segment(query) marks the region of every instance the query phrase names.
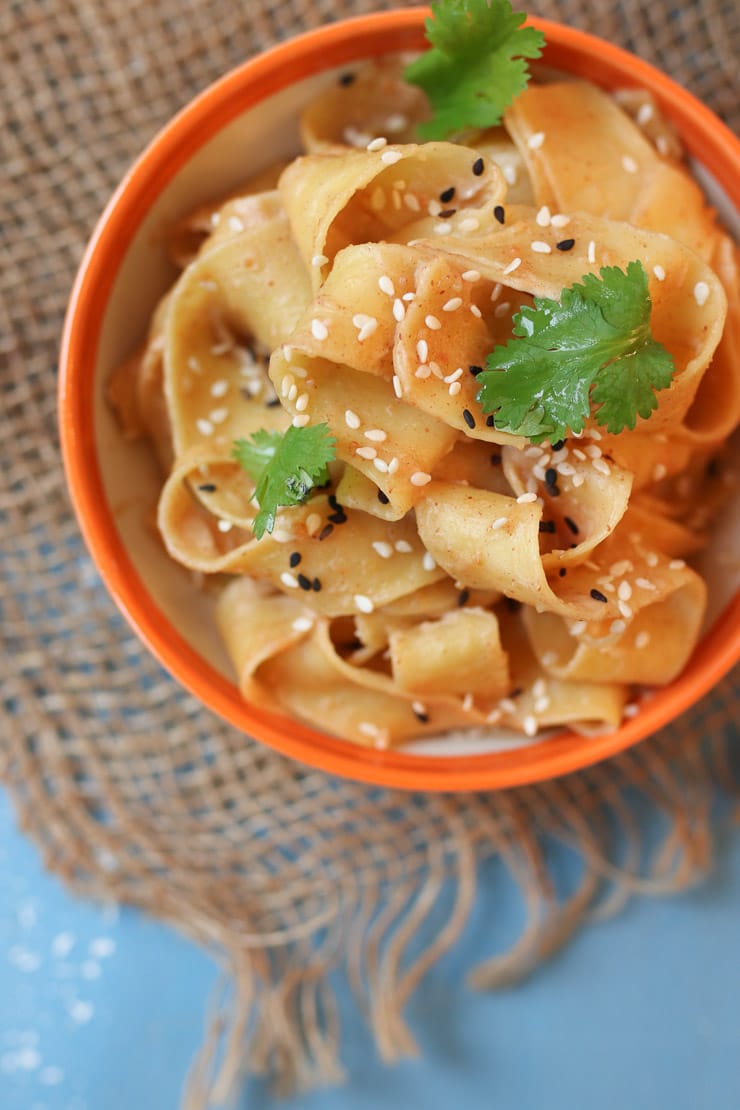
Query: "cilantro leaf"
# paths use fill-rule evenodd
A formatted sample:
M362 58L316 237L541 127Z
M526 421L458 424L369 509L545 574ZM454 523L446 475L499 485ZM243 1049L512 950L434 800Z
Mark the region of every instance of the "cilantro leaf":
M259 505L259 511L253 523L253 532L257 539L274 530L277 508L302 504L315 486L323 485L328 479L328 465L335 457L335 441L326 422L302 428L291 426L285 432L258 430L248 439L240 438L234 442L232 456L256 483L255 497Z
M443 139L448 135L470 127L486 128L500 123L504 111L517 95L525 89L529 79L528 59L539 57L545 41L542 33L531 27L522 27L526 17L524 13L513 11L509 0L442 0L431 4L432 16L425 21L426 37L433 47L404 69L404 80L423 88L434 109L434 117L418 127L422 139Z
M525 306L514 316L514 340L494 349L487 359L486 368L478 377L481 388L477 397L485 413L494 413L496 427L538 442L546 438L556 441L581 431L595 403L595 420L613 434L635 427L637 416L648 418L658 403L655 392L670 386L675 365L669 352L652 337L650 325L651 306L647 274L640 261L633 261L624 271L617 267L602 267L599 277L587 273L581 282L563 290L560 301L536 297L532 308Z

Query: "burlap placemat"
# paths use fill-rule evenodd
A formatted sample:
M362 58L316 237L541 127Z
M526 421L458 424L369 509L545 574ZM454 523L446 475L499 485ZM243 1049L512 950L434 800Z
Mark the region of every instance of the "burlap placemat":
M515 948L472 974L474 984L488 987L522 974L560 945L586 917L634 891L657 893L681 888L708 869L712 850L711 808L720 783L732 784L729 751L736 740L740 688L730 679L669 730L610 763L552 784L495 795L426 798L364 788L299 768L223 724L176 686L142 648L105 594L82 544L65 489L57 443L54 363L65 304L80 253L103 204L133 157L176 109L223 71L281 37L344 16L397 5L369 0L258 0L8 0L0 7L3 209L0 243L2 390L0 525L4 582L1 769L22 826L40 847L46 866L84 895L120 899L158 915L221 954L230 986L187 1087L184 1104L193 1109L224 1097L244 1067L270 1068L285 1087L340 1077L340 1040L327 971L345 966L386 1060L414 1049L402 1010L421 975L459 935L474 898L478 865L487 856L499 854L526 894L529 920ZM737 128L740 121L736 62L740 52L740 8L735 0L542 0L533 10L590 29L662 66ZM557 902L545 852L549 836L574 844L583 857L582 884L565 902ZM634 806L646 797L668 817L662 850L645 860ZM408 943L428 924L444 885L455 893L452 911L412 964L404 957Z

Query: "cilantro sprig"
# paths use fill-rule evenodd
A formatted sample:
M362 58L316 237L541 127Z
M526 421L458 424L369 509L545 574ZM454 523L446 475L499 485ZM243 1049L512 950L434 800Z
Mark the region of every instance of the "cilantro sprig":
M335 457L335 441L326 422L302 428L291 426L284 433L272 430L257 430L249 439L241 438L234 442L232 456L250 476L256 485L254 496L260 508L252 526L255 537L259 539L267 532L273 532L278 508L294 506L304 502L314 487L324 485L328 480L328 465Z
M485 413L494 413L495 427L539 442L546 438L557 441L582 430L594 404L595 420L612 434L634 428L638 415L646 419L657 406L656 391L670 386L675 365L669 352L653 338L650 325L651 311L647 272L639 261L632 261L624 271L617 267L602 267L599 278L591 273L563 292L560 301L536 297L532 308L525 306L514 317L513 340L497 348L488 356L485 370L477 376L481 387L477 398Z
M526 18L524 13L513 11L508 0L443 0L431 4L432 16L425 21L426 36L432 47L404 70L406 82L420 86L427 94L434 112L433 117L418 127L420 137L427 140L441 139L467 128L485 128L499 124L505 109L526 88L529 78L528 59L539 58L544 44L544 35L534 28L522 26Z

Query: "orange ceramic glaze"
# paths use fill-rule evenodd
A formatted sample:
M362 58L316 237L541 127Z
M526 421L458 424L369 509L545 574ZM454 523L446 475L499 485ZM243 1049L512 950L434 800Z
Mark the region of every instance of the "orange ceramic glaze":
M154 139L121 183L97 226L78 273L65 323L60 366L59 403L63 458L73 502L88 548L111 594L135 630L163 665L194 695L237 728L298 761L350 779L409 790L464 791L503 788L554 778L614 755L666 725L708 691L740 657L740 593L736 595L699 644L683 675L645 702L640 713L612 733L586 739L567 732L547 740L510 751L476 755L438 757L362 748L244 703L238 689L197 653L171 624L139 576L120 537L104 489L94 435L94 387L101 328L114 284L132 236L164 188L215 133L248 109L304 77L380 54L424 48L423 23L429 10L412 9L378 13L335 23L281 44L237 68L197 97ZM585 33L542 20L529 21L547 36L544 62L608 88L634 86L648 89L677 129L688 152L704 164L740 211L740 144L731 132L687 91L637 57Z

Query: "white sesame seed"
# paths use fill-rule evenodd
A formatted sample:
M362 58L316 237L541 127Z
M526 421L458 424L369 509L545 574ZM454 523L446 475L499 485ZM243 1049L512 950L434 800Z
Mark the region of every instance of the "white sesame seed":
M371 152L382 150L387 144L387 139L384 137L376 137L368 143L366 149Z
M431 330L440 330L442 326L441 321L435 316L430 314L425 317L425 323L427 327Z
M217 527L220 532L225 533L229 532L233 527L233 522L228 520L223 519L219 519L217 523Z
M608 465L603 458L599 459L594 459L592 462L593 469L602 474L607 476L611 473Z
M511 304L507 301L503 301L496 305L494 312L494 318L502 318L510 312L511 308Z
M657 554L653 552L647 552L645 555L645 560L648 566L652 568L656 567L659 562L659 558Z
M620 613L625 619L629 619L633 616L632 610L628 603L620 599L617 604Z
M287 397L290 390L295 384L294 377L290 374L286 374L281 381L281 394L283 397Z
M405 302L410 302L414 300L416 295L414 291L410 291L402 295L402 300Z
M578 473L573 476L571 484L574 488L578 488L584 484L585 479L583 474Z
M378 286L383 293L391 297L395 295L395 290L393 282L389 276L384 274L378 280Z
M474 696L471 692L467 692L462 700L461 708L465 713L473 709L474 705Z
M392 165L400 161L403 155L400 151L388 150L382 153L381 160L385 165Z
M452 230L451 226L447 223L439 223L434 226L433 230L436 235L442 236L450 234Z
M570 217L565 214L556 214L551 217L551 225L556 228L561 229L567 226L570 222Z
M478 229L480 225L479 220L473 217L468 217L461 221L458 226L458 230L462 232L474 231Z
M702 306L707 302L710 294L710 289L707 283L703 281L698 281L694 287L694 297L697 305Z
M664 135L658 135L655 140L655 144L658 151L662 156L667 157L670 150L670 145L667 139Z
M529 138L527 144L530 150L536 150L541 148L545 140L545 133L541 131L532 134Z
M686 568L686 562L682 559L674 559L669 562L668 567L672 570L680 570Z
M652 591L656 589L655 585L649 579L642 577L637 577L635 580L635 585L642 589Z
M312 535L319 531L322 526L322 519L320 515L316 513L310 513L306 519L305 526L309 535Z
M394 318L397 322L401 322L404 319L406 310L404 303L400 298L395 298L393 305L393 314Z
M588 245L588 250L587 254L588 262L592 264L596 263L596 247L595 243L592 239Z
M229 384L227 380L223 379L219 379L211 384L210 391L211 395L215 398L220 398L224 396L228 390Z
M208 418L212 424L217 425L223 423L228 418L229 410L225 408L217 408L210 411Z
M625 172L633 175L639 173L639 167L635 160L630 155L624 155L621 160L622 166Z
M522 504L532 503L537 501L537 494L533 492L527 492L520 494L517 498L517 503Z
M652 476L654 481L660 481L666 477L667 473L667 467L664 463L659 463L654 466Z
M328 336L328 329L326 325L323 321L314 318L311 323L311 331L314 338L320 341L325 340Z
M286 571L281 574L280 579L283 585L289 588L298 588L298 581L295 575Z
M502 516L497 518L492 522L491 526L491 530L497 531L505 527L508 522L508 518L506 516Z
M462 387L460 381L454 381L449 385L448 392L449 396L457 396L461 391Z
M557 663L558 657L556 652L552 651L548 651L542 654L541 661L544 667L551 666Z
M636 118L637 123L641 126L643 126L652 120L654 113L653 106L648 102L642 104L638 110Z
M386 200L384 189L378 185L373 191L370 197L370 206L373 211L380 211L385 206Z
M381 429L370 429L364 432L364 437L373 442L384 442L387 438L387 433Z
M552 253L552 249L550 245L543 241L533 241L531 244L531 248L535 253L548 254Z
M611 622L610 627L610 632L615 635L620 635L626 630L626 625L624 621L619 619L616 619Z
M428 347L428 342L424 339L417 340L416 348L416 352L420 362L423 364L427 361L429 352Z
M639 650L644 649L650 641L650 633L644 630L639 632L635 638L635 647Z
M309 394L305 392L298 396L295 402L295 407L298 412L305 412L308 407L309 401Z
M382 473L388 473L388 465L386 461L379 457L375 457L372 461L375 469Z
M566 461L557 463L556 468L559 474L565 477L570 477L576 473L575 467Z
M355 430L359 428L361 423L359 416L352 410L347 409L344 415L346 425L351 429Z
M520 266L522 261L520 257L515 257L503 270L503 274L507 275L513 272Z
M433 217L437 217L442 210L442 205L437 199L433 199L428 202L427 209L428 214Z
M500 168L504 178L509 185L515 185L517 181L517 171L515 165L510 163L506 163Z
M427 484L431 481L431 475L422 471L417 471L410 475L409 481L413 486L421 487Z
M313 620L308 617L297 617L292 623L293 630L300 632L309 631L313 626Z
M398 457L394 456L389 460L387 472L391 475L395 474L398 471L400 464Z
M481 276L479 271L474 269L470 269L463 272L461 275L462 280L468 282L473 283L479 281Z
M395 396L400 399L402 398L402 386L401 381L398 375L394 374L392 378L392 383L394 391Z
M394 543L395 550L399 553L411 553L413 550L412 545L407 541L403 540L399 540Z
M635 703L631 703L626 705L623 711L623 716L626 718L632 718L638 715L640 711L640 706Z
M580 461L585 461L587 457L584 452L584 451L579 448L575 448L573 451L573 455Z
M653 268L653 273L657 280L661 282L665 281L666 274L665 269L660 265L655 265Z
M629 582L625 580L619 583L617 595L620 600L627 601L632 597L632 588Z
M193 355L188 358L187 364L189 369L195 373L201 373L203 368L197 356Z
M209 420L202 418L198 418L196 421L196 427L199 433L204 436L209 436L213 434L214 428L212 424Z
M545 228L550 226L552 217L548 205L543 205L539 210L536 216L536 221L539 226Z
M236 232L240 232L244 231L244 225L242 221L238 216L233 215L228 218L228 225L230 230Z
M392 557L393 553L393 548L391 544L383 541L375 541L371 544L373 548L380 557L386 559Z
M478 318L482 317L481 311L477 305L471 303L470 308L471 314Z
M538 730L538 723L536 718L532 715L528 715L523 718L522 726L525 733L528 737L534 737Z
M461 297L454 297L449 300L443 305L443 311L448 312L454 311L459 308L460 308L463 302Z
M549 709L552 700L546 695L535 699L533 706L535 713L542 713Z
M403 203L412 211L419 213L421 210L421 206L418 198L413 194L406 192L403 196Z
M572 636L579 636L585 631L587 622L584 620L579 620L572 623L569 630Z
M307 414L301 414L293 417L292 421L292 425L299 428L307 426L310 422L310 416Z
M544 678L539 678L533 683L532 690L532 695L536 698L544 696L547 688L547 684Z
M415 377L422 379L426 379L430 377L431 373L431 369L429 365L423 364L416 368Z
M312 257L311 262L312 267L320 267L324 265L329 261L328 257L324 254L317 254Z
M445 383L452 383L457 381L462 376L463 372L462 366L457 368L457 369L443 379Z
M355 448L355 454L364 459L370 461L376 458L377 454L377 451L373 446L366 445Z
M584 450L586 454L593 459L601 457L602 453L601 448L597 444L592 443L585 445Z
M429 572L434 570L437 566L436 562L430 552L426 551L423 556L422 563L423 569Z
M374 604L371 599L365 595L357 594L354 597L354 602L357 608L364 613L371 613L374 609Z
M297 383L293 382L288 389L287 398L288 402L294 402L298 394L298 388Z

